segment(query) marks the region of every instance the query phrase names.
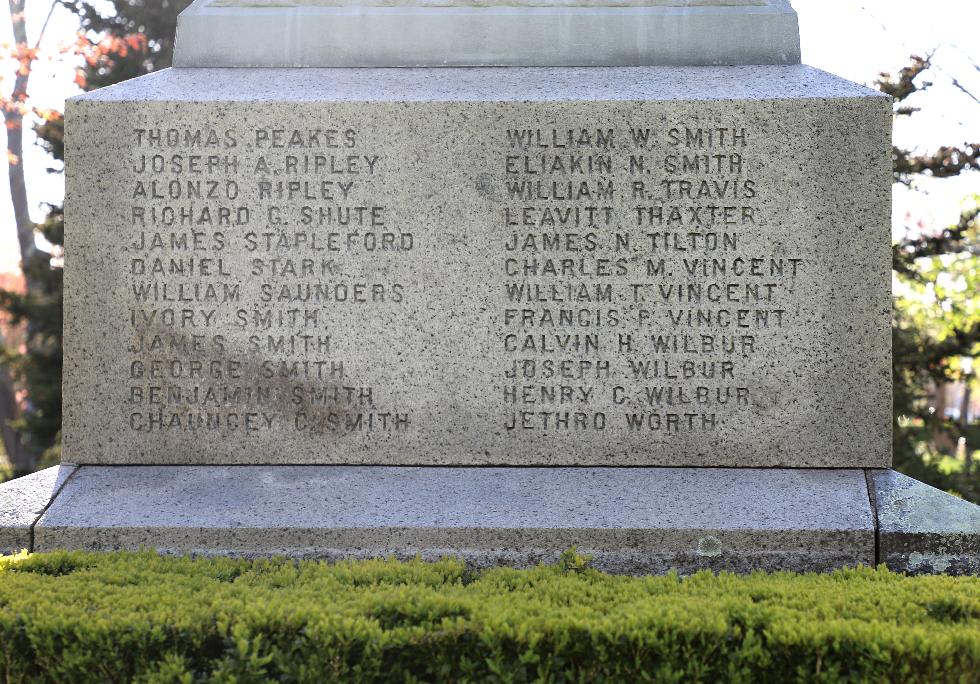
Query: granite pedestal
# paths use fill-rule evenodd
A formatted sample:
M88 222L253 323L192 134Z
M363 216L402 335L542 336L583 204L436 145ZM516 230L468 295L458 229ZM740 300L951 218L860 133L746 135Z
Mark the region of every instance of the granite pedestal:
M72 99L66 110L66 274L64 467L0 487L6 549L156 549L171 553L346 557L459 555L475 566L551 561L573 544L613 572L816 570L881 562L907 572L977 572L980 509L891 472L890 100L879 93L800 64L795 12L777 0L512 3L355 2L198 0L180 20L175 68Z
M0 487L0 498L8 509L23 509L23 520L4 519L0 551L75 549L108 551L154 548L162 552L255 557L274 555L327 559L384 557L437 559L448 555L463 558L474 569L504 564L519 567L554 561L571 545L594 557L594 566L613 573L776 570L815 571L881 563L896 571L977 574L980 557L980 515L974 506L891 471L872 470L636 468L470 468L314 466L60 466Z

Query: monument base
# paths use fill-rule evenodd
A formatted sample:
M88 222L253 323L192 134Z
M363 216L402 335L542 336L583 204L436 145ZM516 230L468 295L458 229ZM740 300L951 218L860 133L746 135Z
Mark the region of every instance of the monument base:
M106 551L147 547L167 553L247 556L284 555L300 558L461 557L474 567L505 565L521 567L554 560L571 545L594 557L594 566L608 572L636 574L708 570L744 572L755 570L826 571L845 566L885 564L897 572L974 574L980 571L980 508L892 471L851 469L553 468L488 468L332 466L62 466L0 486L0 500L5 502L0 535L0 548L5 554L25 548L38 552L69 549Z

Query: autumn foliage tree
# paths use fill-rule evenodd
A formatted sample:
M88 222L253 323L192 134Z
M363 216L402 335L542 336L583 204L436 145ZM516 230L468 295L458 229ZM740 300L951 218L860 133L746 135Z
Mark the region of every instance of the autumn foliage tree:
M62 340L62 273L59 260L51 258L60 254L64 243L64 219L62 206L50 206L43 221L36 224L31 220L23 159L24 123L32 125L39 142L57 163L64 160L64 121L61 112L39 111L31 106L29 86L32 70L40 55L41 40L28 43L24 0L8 0L15 42L8 56L17 63L15 82L2 102L7 131L9 177L25 287L0 289L0 308L7 312L7 322L25 330L26 343L17 347L0 341L0 427L6 452L16 474L29 472L58 458L61 420ZM102 15L88 2L55 0L50 9L61 3L79 15L81 28L77 40L59 50L78 59L75 83L84 90L92 90L170 66L177 13L191 0L115 1L114 14ZM41 234L54 251L38 249L36 235ZM59 173L62 164L56 163L49 171Z
M4 362L0 377L0 426L7 457L16 471L28 471L34 467L47 441L41 434L45 420L60 424L60 396L54 396L59 406L52 414L44 398L57 391L49 386L47 391L34 383L39 377L43 386L54 376L60 383L60 320L60 276L52 275L51 254L37 246L35 235L37 229L30 216L23 151L25 119L33 113L29 98L30 78L40 47L42 37L32 44L28 40L24 0L8 0L13 41L8 57L15 65L13 85L1 101L6 129L8 178L24 283L23 290L0 290L0 306L6 310L9 322L14 325L25 324L25 343L22 350L3 345L0 359ZM23 401L17 396L19 388L27 391ZM52 325L58 329L57 338L50 335ZM42 120L55 117L43 112Z
M171 66L178 14L194 0L111 0L112 12L104 11L106 2L95 3L88 0L62 0L62 4L78 14L83 32L96 36L95 42L109 41L105 48L119 47L110 58L87 64L82 73L86 89L96 89ZM140 46L131 41L138 38L143 41Z
M980 430L967 423L963 410L958 423L950 420L927 401L929 389L952 382L975 383L975 376L965 359L976 359L980 350L980 195L968 200L956 224L934 228L919 226L893 245L893 269L904 296L896 297L893 322L894 428L894 460L896 469L946 490L955 492L980 503L980 476L969 458L971 450L980 448ZM923 177L945 179L980 170L980 140L923 152L893 148L894 182L913 187ZM882 73L877 82L879 89L895 98L895 117L913 117L920 109L912 105L915 96L933 85L924 79L931 66L931 59L913 56L910 64L895 75ZM951 445L963 444L964 463L944 464Z

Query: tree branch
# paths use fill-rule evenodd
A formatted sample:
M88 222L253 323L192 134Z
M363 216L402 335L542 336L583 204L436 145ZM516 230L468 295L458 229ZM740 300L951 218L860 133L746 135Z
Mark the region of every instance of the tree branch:
M944 229L938 235L921 235L896 242L893 246L893 269L902 275L919 281L921 277L914 265L917 259L952 253L967 252L980 256L980 245L970 234L976 228L980 219L980 206L976 206L962 213L957 224Z
M35 242L35 227L30 217L29 205L23 159L23 126L31 71L36 52L28 44L25 10L25 0L8 0L11 26L15 44L15 54L19 64L10 98L3 110L7 137L8 176L22 265L24 269L28 293L36 292L40 285L37 280L29 275L27 266L39 258L46 258L46 254L37 248Z
M965 143L960 147L944 146L931 153L918 155L898 147L893 148L894 177L896 181L908 185L911 181L911 176L918 174L927 174L937 178L949 178L971 170L980 170L980 143Z
M897 77L887 72L881 72L874 83L880 91L892 96L899 102L903 101L913 93L924 90L931 86L932 82L925 82L920 85L914 83L915 79L924 71L931 67L931 52L925 59L916 55L911 55L911 64L900 71ZM899 110L898 114L906 114L907 112Z
M980 104L980 99L971 92L964 86L960 83L958 79L951 77L952 84L958 89L969 97L978 104Z

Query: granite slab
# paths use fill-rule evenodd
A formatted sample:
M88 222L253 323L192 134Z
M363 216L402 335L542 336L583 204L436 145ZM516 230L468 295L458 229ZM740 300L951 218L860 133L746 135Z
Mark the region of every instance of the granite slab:
M879 561L895 571L916 574L955 574L980 575L980 507L892 470L869 470L868 475L876 501L879 541Z
M745 572L755 569L808 571L874 563L874 526L864 475L860 470L650 469L603 468L440 468L321 466L115 466L83 466L50 507L35 528L35 550L73 549L110 550L149 547L168 553L262 555L327 558L460 556L476 567L554 562L571 545L595 557L595 566L613 572L638 574L707 569Z
M32 528L50 502L75 470L73 465L59 465L0 484L0 555L9 555L32 547Z
M72 462L111 464L291 464L807 467L884 467L890 465L890 148L891 108L888 97L818 70L797 66L541 69L173 69L72 99L67 108L66 288L64 454Z

